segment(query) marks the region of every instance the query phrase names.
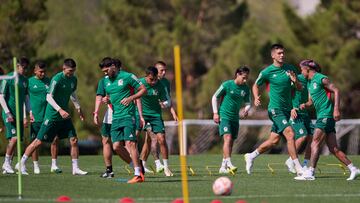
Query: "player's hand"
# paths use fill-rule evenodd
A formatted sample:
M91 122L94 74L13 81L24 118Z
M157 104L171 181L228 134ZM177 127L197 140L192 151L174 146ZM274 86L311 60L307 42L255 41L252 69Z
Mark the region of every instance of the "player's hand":
M30 121L31 123L35 122L34 116L33 116L32 112L30 112L29 117L30 117Z
M297 81L297 77L294 71L287 71L288 74L292 82L296 83Z
M261 105L260 96L256 96L254 100L254 104L256 107Z
M24 128L27 128L28 126L28 122L26 118L25 120L24 118L23 123Z
M65 119L69 118L70 114L69 116L69 112L68 114L65 110L61 109L60 108L59 113L63 119Z
M110 103L110 99L109 95L106 95L106 96L102 98L102 102L106 104L109 104Z
M94 124L98 126L99 124L98 115L99 114L94 112L93 115L93 120Z
M77 108L77 110L79 114L80 120L83 121L84 121L85 117L80 107L78 110Z
M241 118L246 118L248 115L248 111L244 110L243 110L240 115Z
M138 117L140 118L140 128L143 128L145 125L145 121L143 117L142 116Z
M162 109L165 109L166 107L163 102L159 102L160 105Z
M126 106L128 106L133 100L131 96L126 98L125 98L120 101L120 103Z
M12 114L10 112L6 114L6 118L7 122L14 122L14 118Z
M214 122L218 124L220 120L219 114L218 113L214 113L213 116L213 118Z
M341 119L341 115L339 109L335 108L337 109L334 109L333 116L335 121L339 121Z
M297 118L297 110L295 108L291 110L291 117L290 115L291 119L293 119L293 120Z
M172 113L173 120L176 122L178 122L178 118L176 114L177 113Z
M304 103L300 104L299 109L301 110L305 110L306 109L306 105L307 104Z

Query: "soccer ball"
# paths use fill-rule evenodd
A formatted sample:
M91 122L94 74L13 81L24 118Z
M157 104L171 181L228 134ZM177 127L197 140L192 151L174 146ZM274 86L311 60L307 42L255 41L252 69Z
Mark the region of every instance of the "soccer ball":
M214 182L212 188L215 195L230 195L231 193L233 188L233 184L231 180L227 177L218 177Z

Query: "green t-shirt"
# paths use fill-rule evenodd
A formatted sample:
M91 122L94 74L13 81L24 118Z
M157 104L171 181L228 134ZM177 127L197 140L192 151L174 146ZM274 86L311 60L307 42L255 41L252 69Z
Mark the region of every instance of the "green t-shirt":
M135 106L133 102L126 106L120 103L122 99L126 98L133 94L142 84L135 75L121 70L115 78L111 78L107 77L104 80L105 89L105 93L110 96L110 101L113 107L113 119L117 119L129 117L133 117L135 114Z
M49 86L50 82L50 78L44 77L43 79L39 79L34 76L29 79L29 86L28 90L29 92L30 104L33 116L34 116L35 122L42 122L44 118L46 107L47 105L46 96Z
M16 116L16 112L15 89L15 84L14 86L15 80L13 79L9 80L3 80L1 86L0 90L0 94L3 94L4 96L5 101L9 109L9 110L14 117ZM22 121L23 119L23 107L25 100L25 98L28 93L28 79L24 76L19 74L19 81L18 85L19 95L19 106L20 117ZM3 118L7 118L6 117L4 110L2 114ZM14 72L11 72L7 75L11 76L14 75Z
M250 103L251 98L250 100L251 95L249 87L246 84L238 85L233 81L235 80L228 80L221 84L221 85L215 93L215 97L220 98L224 97L220 105L220 118L230 120L238 120L239 118L239 111L241 107L242 104Z
M298 79L302 86L302 90L301 91L297 90L295 90L294 96L292 100L292 104L294 108L299 108L298 113L303 114L309 115L308 114L307 110L299 110L300 104L306 103L308 100L309 93L307 87L308 80L301 74L299 74L298 77Z
M160 101L163 102L168 100L168 95L166 90L166 86L165 88L163 84L164 83L158 82L153 86L151 86L146 82L145 78L141 78L140 80L145 86L147 90L147 94L142 96L141 99L143 115L145 116L149 116L160 117L162 112L161 107L159 103Z
M316 112L318 120L320 118L333 118L333 104L330 97L328 96L323 84L322 81L325 77L326 79L328 77L320 73L315 73L315 74L312 79L308 81L308 90L312 99Z
M105 89L104 82L105 78L108 78L108 76L106 76L102 78L98 83L96 94L96 95L105 96L106 92L105 94Z
M159 80L160 84L161 82L162 84L165 88L166 92L167 90L168 100L172 99L171 98L171 86L169 80L165 78L163 78Z
M56 103L64 110L69 113L69 107L68 105L71 94L77 89L77 80L76 76L73 76L69 77L65 76L63 72L58 72L52 79L50 83L50 86L48 90L48 94L51 94ZM51 105L47 105L45 113L45 118L43 119L50 121L59 121L64 120L61 116Z
M293 71L296 73L298 73L297 69L293 66L285 63L282 67L278 67L271 65L262 70L259 75L255 83L260 86L265 83L269 83L270 87L269 95L270 101L267 109L276 109L288 111L292 110L292 82L289 76L288 71Z

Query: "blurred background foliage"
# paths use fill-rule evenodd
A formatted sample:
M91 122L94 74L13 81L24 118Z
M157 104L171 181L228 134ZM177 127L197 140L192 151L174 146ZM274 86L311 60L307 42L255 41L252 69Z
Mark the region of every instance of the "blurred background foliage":
M254 82L260 70L271 63L269 48L272 43L282 43L286 48L287 62L297 65L303 58L312 58L320 63L324 73L329 75L342 92L342 110L344 118L354 118L360 116L358 109L360 102L360 1L352 0L335 1L331 0L322 0L312 15L300 16L289 2L285 0L168 0L149 1L145 0L31 0L0 0L0 63L7 72L11 71L10 60L12 56L28 56L33 63L36 59L45 59L49 65L48 72L49 76L61 70L61 63L65 57L73 57L78 64L77 75L79 83L77 92L87 117L84 124L74 117L75 125L81 138L97 133L98 129L92 124L92 115L97 81L103 76L98 67L99 61L106 56L119 57L123 63L125 70L132 71L141 78L144 74L144 68L159 60L165 61L169 67L168 76L174 87L173 66L173 46L178 43L181 47L185 113L185 118L211 119L211 96L222 81L232 78L234 70L241 65L248 65L251 69L250 85ZM260 118L257 113L253 118ZM261 108L266 109L265 103ZM29 71L29 77L33 71Z

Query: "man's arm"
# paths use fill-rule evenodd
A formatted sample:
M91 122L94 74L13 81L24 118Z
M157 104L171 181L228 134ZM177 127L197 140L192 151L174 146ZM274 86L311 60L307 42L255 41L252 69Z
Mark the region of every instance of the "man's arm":
M77 96L75 92L75 90L70 96L70 98L71 100L78 112L81 120L83 121L84 120L84 116L81 110L81 107Z
M98 116L98 114L102 100L103 97L100 95L96 95L95 102L95 108L93 114L93 118L94 124L99 125Z
M142 109L142 103L140 98L139 98L135 100L137 107L139 115L140 123L140 128L143 128L145 125L145 120L144 120L142 112L143 112Z
M322 81L324 87L333 93L334 93L334 110L333 114L335 122L340 120L341 113L340 115L340 93L337 87L327 78L323 78Z
M2 85L1 83L0 96L0 104L3 109L5 114L6 114L8 122L13 122L14 120L13 115L11 113L5 100L6 92L8 91L6 91L8 87L7 80L3 80Z
M142 83L137 90L137 92L135 94L121 100L120 103L126 106L127 106L133 101L139 98L147 92L147 91L144 85Z
M260 97L259 92L259 86L255 83L252 88L252 91L254 99L254 104L256 107L261 105Z

